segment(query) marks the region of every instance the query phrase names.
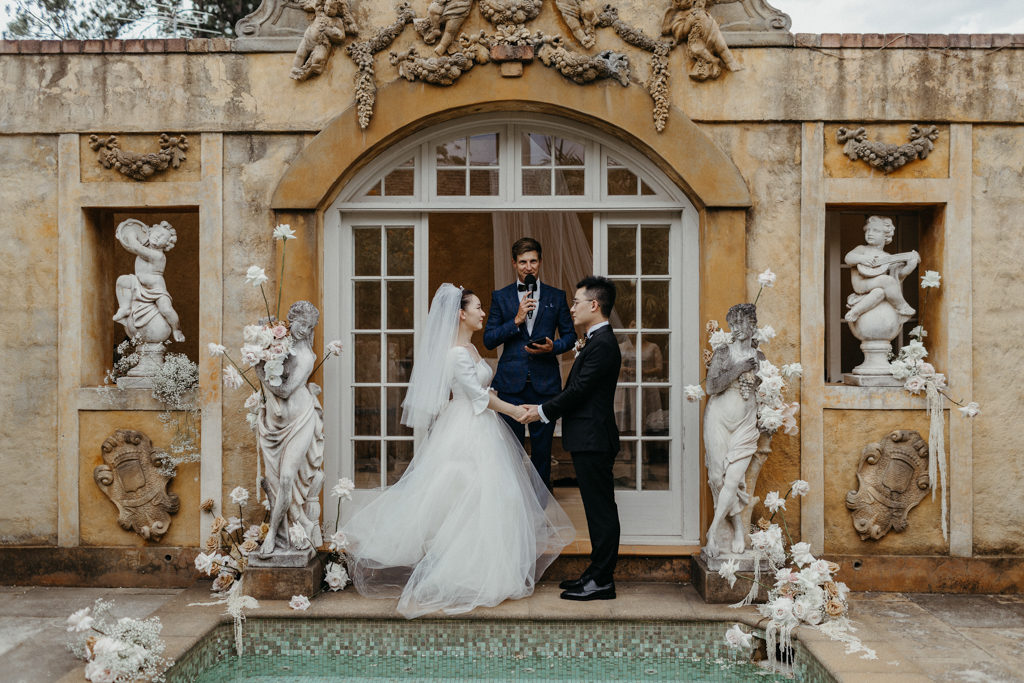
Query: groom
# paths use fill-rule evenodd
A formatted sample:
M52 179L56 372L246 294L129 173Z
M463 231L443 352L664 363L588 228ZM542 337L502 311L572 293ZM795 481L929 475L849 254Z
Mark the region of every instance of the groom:
M575 323L586 330L586 338L577 344L578 353L563 392L541 405L530 405L520 421L527 423L539 420L547 424L562 417L562 438L564 447L571 452L592 542L591 564L579 579L561 582L563 600L602 600L616 598L613 577L619 544L620 528L614 493L613 464L619 449L619 434L614 412L614 397L621 364L620 348L608 321L616 296L615 285L605 277L588 276L578 284L572 306L572 315Z
M577 339L564 291L538 282L543 254L539 241L528 237L516 241L512 247L512 262L518 278L517 282L494 292L483 338L485 347L491 350L503 344L503 349L492 384L499 398L514 405L541 403L557 395L561 388L561 374L558 356L572 348ZM550 491L551 455L554 424L530 424L531 459L541 479ZM522 445L525 440L525 426L507 416L503 416ZM554 341L556 329L560 337Z

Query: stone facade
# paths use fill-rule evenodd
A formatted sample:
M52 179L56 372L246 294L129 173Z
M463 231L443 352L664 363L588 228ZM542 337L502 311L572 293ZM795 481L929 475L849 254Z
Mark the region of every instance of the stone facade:
M251 263L273 264L275 244L266 238L275 223L289 223L302 237L289 247L290 280L283 299L323 303L323 213L345 182L390 144L433 123L478 111L539 110L584 121L635 146L677 182L701 211L701 318L723 319L728 306L757 294L756 274L770 267L781 276L775 291L759 303L759 316L779 330L771 355L803 362L801 437L777 439L757 485L760 498L799 477L812 482L812 493L789 513L790 528L835 557L899 555L920 563L954 557L1024 556L1024 518L1016 499L1024 484L1024 456L1006 447L1024 403L1014 382L1024 363L1016 332L1024 323L1018 253L1024 250L1024 110L1018 85L1024 75L1024 36L795 35L788 45L729 44L742 69L700 83L688 77L685 49L670 53L666 130L655 130L654 101L642 86L650 77L651 54L625 43L613 30L598 29L588 55L611 49L627 56L632 74L628 87L608 79L579 85L538 63L526 64L522 78L502 78L497 64L481 64L447 88L402 79L383 53L376 56L377 110L364 132L355 113L356 64L337 48L318 77L301 83L288 77L299 34L273 44L219 40L0 42L0 180L4 317L17 332L0 340L0 356L13 371L0 394L0 407L11 419L0 433L0 542L5 547L149 546L136 535L103 526L109 505L91 482L96 438L119 428L141 429L166 448L149 393L120 396L112 407L90 390L103 379L92 361L107 347L111 328L86 310L88 285L101 281L88 237L102 210L146 209L145 223L157 222L187 206L199 223L188 259L201 280L190 309L200 315L185 352L199 363L203 394L203 462L185 467L172 486L183 504L163 545L194 548L204 543L212 514L198 512L198 500L215 498L215 514L232 514L227 492L239 485L254 488L256 451L240 413L242 393L221 393L218 362L198 354L211 340L238 347L242 321L260 316L243 273ZM826 386L823 381L822 261L825 208L850 205L939 208L919 250L943 272L943 287L929 303L930 361L950 375L951 393L981 403L985 412L975 422L949 416L950 542L938 531L939 504L928 495L914 511L910 529L866 544L854 532L845 502L863 445L896 428L928 433L924 402L896 388ZM89 137L117 135L124 150L153 151L161 133L188 135L189 151L181 165L139 182L98 164ZM912 123L939 127L933 152L888 174L845 156L836 129L868 128L869 139L902 144ZM637 0L617 4L622 20L658 37L664 10ZM395 20L392 3L360 2L354 17L364 34ZM572 36L554 3L545 3L532 29ZM701 176L740 178L747 194L709 199L726 181L700 186ZM407 26L389 50L424 49L415 30ZM474 10L460 30L469 35L493 28ZM345 150L346 161L306 154L303 150ZM297 202L291 188L323 188ZM932 589L923 569L915 589ZM703 529L710 520L710 496L705 496ZM319 329L313 349L324 348Z

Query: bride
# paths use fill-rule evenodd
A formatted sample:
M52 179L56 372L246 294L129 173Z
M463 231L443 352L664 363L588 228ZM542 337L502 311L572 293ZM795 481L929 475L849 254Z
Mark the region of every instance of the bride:
M402 479L353 516L343 529L349 541L350 571L356 589L366 597L399 597L398 612L410 619L438 610L454 614L531 595L538 579L576 534L566 514L548 493L521 445L497 413L519 417L523 409L505 402L487 389L493 373L471 342L472 334L482 329L485 315L480 300L469 290L444 283L435 294L403 407L403 425L430 429Z

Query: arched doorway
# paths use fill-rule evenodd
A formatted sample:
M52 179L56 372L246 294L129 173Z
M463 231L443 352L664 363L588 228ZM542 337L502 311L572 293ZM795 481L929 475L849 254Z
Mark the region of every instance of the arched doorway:
M324 321L326 338L341 338L349 350L341 363L325 366L327 421L327 477L352 476L359 488L346 516L376 495L372 489L397 482L421 437L398 422L413 353L431 295L442 281L474 288L488 306L491 291L512 282L510 244L527 233L546 244L541 279L570 292L580 277L591 272L613 277L620 291L613 320L625 361L615 408L624 445L614 469L624 543L683 544L699 540L699 408L682 400L682 386L699 382L699 248L697 208L649 158L609 135L577 122L549 115L496 113L459 118L423 130L388 147L346 183L324 214ZM571 497L573 473L556 440L554 479L561 484L555 495ZM562 356L565 375L572 361L571 352Z

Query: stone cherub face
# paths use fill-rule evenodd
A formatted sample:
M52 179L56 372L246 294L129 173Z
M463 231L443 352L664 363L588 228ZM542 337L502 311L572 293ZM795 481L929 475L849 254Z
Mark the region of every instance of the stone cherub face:
M864 227L866 243L872 246L880 248L887 244L891 243L895 230L891 220L873 216L869 218Z
M151 227L149 231L147 241L150 246L156 249L164 251L168 251L174 247L176 243L176 231L164 222L162 222Z

